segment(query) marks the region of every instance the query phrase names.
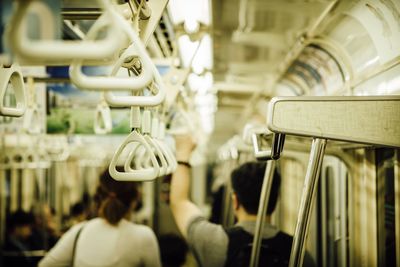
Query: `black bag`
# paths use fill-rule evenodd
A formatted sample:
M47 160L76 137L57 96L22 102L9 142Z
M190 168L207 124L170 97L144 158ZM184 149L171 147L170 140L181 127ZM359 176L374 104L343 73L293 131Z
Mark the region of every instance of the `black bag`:
M263 239L261 244L259 262L258 266L267 267L288 267L293 237L282 232L278 232L276 236L267 239ZM247 267L250 265L250 261L252 248L253 236L240 227L234 227L226 230L229 240L227 258L225 267Z

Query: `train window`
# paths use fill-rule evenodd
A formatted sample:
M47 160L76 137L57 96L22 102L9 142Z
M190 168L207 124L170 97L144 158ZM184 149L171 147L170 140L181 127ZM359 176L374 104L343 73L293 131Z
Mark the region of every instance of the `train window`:
M341 45L343 49L347 52L346 54L350 57L353 71L356 76L364 72L370 71L379 65L379 58L377 50L370 36L364 26L356 19L347 15L340 15L331 23L331 27L327 27L326 35L337 43Z
M400 94L400 79L399 75L400 71L400 65L397 65L386 71L377 75L374 77L363 82L359 84L352 90L355 95L372 95L377 94L381 95L396 94Z

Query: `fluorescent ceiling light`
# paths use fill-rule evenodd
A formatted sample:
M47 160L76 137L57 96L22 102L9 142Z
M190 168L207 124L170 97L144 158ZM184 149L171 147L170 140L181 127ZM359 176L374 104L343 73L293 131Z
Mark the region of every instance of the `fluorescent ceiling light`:
M196 22L200 22L206 25L210 25L211 21L210 17L210 0L170 0L168 6L168 10L173 24L176 25L182 23L189 24L187 25L190 29L194 24Z
M201 74L206 70L211 70L213 66L212 43L211 37L209 34L205 34L201 41L200 46L195 54L197 48L199 44L199 41L193 42L190 39L188 35L183 35L178 38L178 47L182 61L182 65L185 67L192 67L193 71L197 74ZM189 65L194 55L195 56L191 66Z

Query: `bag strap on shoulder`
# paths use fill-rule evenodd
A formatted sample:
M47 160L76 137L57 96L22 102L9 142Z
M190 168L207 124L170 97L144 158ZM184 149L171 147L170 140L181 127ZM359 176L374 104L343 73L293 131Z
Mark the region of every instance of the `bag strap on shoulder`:
M74 240L71 259L71 265L69 266L73 267L74 266L74 262L76 250L76 247L78 239L85 225L85 224L81 226L76 235Z

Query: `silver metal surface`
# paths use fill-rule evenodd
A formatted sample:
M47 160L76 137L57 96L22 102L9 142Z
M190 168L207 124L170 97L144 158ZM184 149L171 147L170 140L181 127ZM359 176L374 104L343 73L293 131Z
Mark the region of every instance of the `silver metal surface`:
M252 139L254 154L258 161L259 160L268 160L275 159L273 160L279 159L281 153L283 149L284 144L285 136L284 134L259 134L255 133L252 135ZM261 149L261 145L263 138L266 142L266 140L271 138L272 136L271 144L271 148L267 150L263 150Z
M394 180L395 188L395 235L396 245L395 243L396 251L396 259L397 265L395 266L400 266L400 151L398 148L395 152L394 172L394 176L395 182Z
M63 8L61 12L63 19L72 20L95 20L103 13L101 9L99 8Z
M270 193L271 191L273 177L275 165L275 161L271 160L266 162L267 164L265 172L264 177L258 210L256 224L255 232L254 234L252 250L250 262L250 267L257 267L259 260L260 248L262 237L262 232L264 227L265 221L266 211L268 206Z
M315 197L317 188L318 180L327 140L316 138L313 139L309 162L303 188L298 217L294 236L290 258L289 267L296 267L302 264L305 252L305 243L306 241L313 201Z

